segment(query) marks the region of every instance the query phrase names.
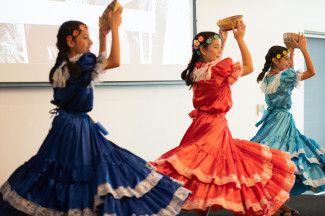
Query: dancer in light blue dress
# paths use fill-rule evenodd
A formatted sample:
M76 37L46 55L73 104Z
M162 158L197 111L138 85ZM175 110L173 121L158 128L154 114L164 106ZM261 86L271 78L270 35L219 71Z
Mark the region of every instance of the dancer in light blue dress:
M298 82L311 78L316 73L311 59L307 49L307 45L305 36L300 34L298 42L292 41L301 51L304 57L307 69L303 72L296 72L293 68L293 50L290 52L287 48L279 46L272 46L265 57L266 61L263 69L256 80L261 83L261 88L265 95L265 100L268 107L262 119L255 126L261 126L258 132L251 140L257 142L267 145L272 148L279 149L290 153L293 161L296 166L296 179L295 184L291 191L291 195L297 195L307 191L320 192L325 190L325 149L320 147L320 145L314 140L302 135L296 127L294 119L290 111L292 102L291 97L292 91Z
M141 158L107 140L102 134L103 128L94 123L87 113L93 109L93 94L92 81L106 69L117 67L120 63L120 54L118 29L120 25L122 8L115 12L109 13L107 24L100 26L100 55L97 57L89 51L92 42L89 37L88 27L84 23L77 21L68 21L62 24L57 35L57 45L59 52L56 62L50 73L50 81L53 86L54 92L52 103L58 107L54 110L55 117L50 130L36 155L21 166L13 173L0 189L0 216L23 216L27 215L48 216L88 216L103 215L108 216L155 215L159 216L177 215L190 192L173 179L157 172ZM110 56L106 58L106 36L108 31L112 31L112 43Z

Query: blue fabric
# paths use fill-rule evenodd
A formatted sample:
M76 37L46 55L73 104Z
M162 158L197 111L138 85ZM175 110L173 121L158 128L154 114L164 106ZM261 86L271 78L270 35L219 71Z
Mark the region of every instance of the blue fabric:
M21 166L9 177L8 182L12 190L23 199L48 209L66 213L72 209L82 210L87 209L98 209L100 215L106 213L120 215L148 215L155 214L169 205L176 197L178 201L176 208L179 208L190 193L168 177L154 172L143 159L120 147L105 138L97 126L88 115L87 111L91 110L93 102L93 93L90 83L92 70L95 65L96 59L93 54L86 54L78 60L82 70L81 77L70 76L66 88L58 88L54 90L54 102L58 107L58 112L53 121L49 132L36 155ZM142 182L153 172L157 183L146 191L137 191L137 193L127 195L123 194L118 198L114 191L123 188L136 188L138 184ZM101 206L94 206L100 186L109 184L112 190L100 194ZM183 190L183 196L177 197L174 192ZM61 107L66 98L70 98L67 104ZM21 206L14 206L17 210Z
M320 148L319 144L314 140L302 135L296 127L294 119L290 112L291 104L292 104L291 97L292 90L294 89L297 79L297 73L291 69L281 72L280 85L274 93L265 93L265 100L268 106L268 107L263 117L256 125L257 126L262 125L255 136L250 140L252 141L261 143L267 145L267 146L291 153L292 159L296 166L296 181L291 193L295 195L300 194L308 190L311 190L317 192L324 191L325 187L325 154L324 149ZM267 85L274 81L274 76L264 78Z

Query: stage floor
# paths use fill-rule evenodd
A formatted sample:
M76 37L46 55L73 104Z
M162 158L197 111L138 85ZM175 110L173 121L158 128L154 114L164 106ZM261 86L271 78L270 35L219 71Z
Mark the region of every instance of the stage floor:
M300 196L295 196L291 198L287 204L289 206L292 208L296 209L300 212L300 216L325 216L325 195L317 195L319 196L313 195L298 195ZM235 215L230 212L223 210L215 212L210 212L209 216L231 216ZM180 216L193 216L196 215L192 212L183 212L185 211L181 212Z

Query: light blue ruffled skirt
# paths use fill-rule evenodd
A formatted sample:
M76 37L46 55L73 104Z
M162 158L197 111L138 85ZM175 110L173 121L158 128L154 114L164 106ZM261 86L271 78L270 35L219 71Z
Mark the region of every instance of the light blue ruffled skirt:
M287 110L276 110L267 111L267 114L263 118L261 127L255 136L250 140L256 142L261 143L270 147L288 152L292 155L292 160L296 166L296 179L295 184L291 191L292 195L300 194L306 191L320 192L325 190L325 149L320 147L320 145L314 140L302 135L296 127L292 114Z

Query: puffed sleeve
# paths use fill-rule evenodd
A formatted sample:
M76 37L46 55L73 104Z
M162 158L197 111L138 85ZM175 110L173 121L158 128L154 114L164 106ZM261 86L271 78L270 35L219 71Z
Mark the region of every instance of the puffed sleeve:
M79 79L83 85L88 85L92 80L92 74L95 69L97 58L94 54L89 52L82 55L78 61L78 63L80 66L81 74L79 78Z
M301 81L301 75L303 74L298 71L296 71L292 68L290 68L288 69L282 73L282 77L281 79L283 83L285 83L286 86L291 87L296 87L298 86L300 81Z
M235 82L237 81L237 80L240 76L243 70L243 69L242 65L238 62L234 63L233 62L231 58L226 58L218 63L214 66L212 68L212 79L214 79L217 84L228 83L231 85Z

